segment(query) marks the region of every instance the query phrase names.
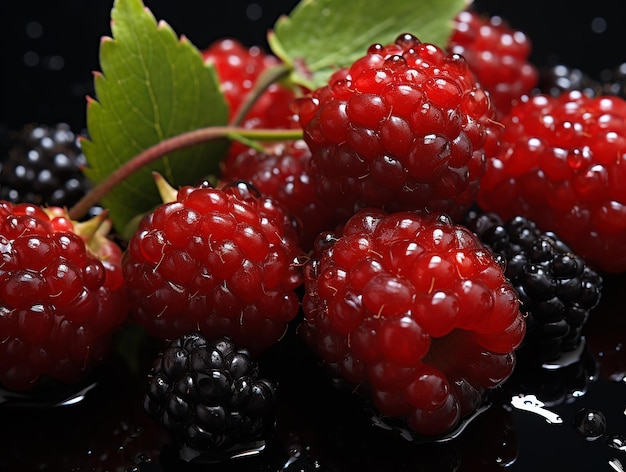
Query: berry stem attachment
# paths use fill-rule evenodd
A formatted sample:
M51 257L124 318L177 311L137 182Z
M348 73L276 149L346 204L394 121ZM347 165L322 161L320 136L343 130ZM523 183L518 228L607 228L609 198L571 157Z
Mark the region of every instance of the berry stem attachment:
M216 139L226 138L232 140L239 140L243 138L247 140L266 140L270 141L293 140L302 138L302 130L264 129L248 129L230 126L215 126L193 130L164 140L146 149L120 166L91 190L69 210L69 217L74 220L79 220L85 216L91 207L97 203L125 179L149 164L170 153Z

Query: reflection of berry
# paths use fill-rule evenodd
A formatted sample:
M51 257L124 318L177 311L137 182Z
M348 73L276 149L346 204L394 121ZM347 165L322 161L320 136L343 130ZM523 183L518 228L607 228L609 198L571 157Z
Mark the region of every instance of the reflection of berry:
M481 85L490 93L495 107L500 115L507 114L513 101L519 99L522 95L530 93L537 83L538 79L537 69L529 59L532 47L530 40L522 31L513 29L505 20L498 16L483 16L471 10L461 11L455 18L453 32L448 41L447 49L465 57Z
M533 219L542 230L555 232L594 269L609 272L626 271L626 210L626 165L626 100L613 96L587 97L577 90L555 97L539 94L517 103L502 121L504 126L499 153L489 161L487 170L481 181L477 199L482 209L496 213L505 220L520 215Z
M70 207L80 199L92 185L83 173L83 167L88 164L82 151L77 137L67 124L60 123L54 126L40 125L27 125L18 133L9 150L7 159L0 164L0 198L15 203L30 203L63 207Z
M279 340L299 310L299 301L295 290L302 282L301 271L295 259L301 255L293 228L280 207L268 198L261 197L248 185L231 185L219 190L203 184L196 187L188 186L172 192L172 199L161 205L143 219L130 241L123 266L132 318L152 335L162 339L171 339L198 328L207 336L229 335L238 343L256 351L264 349Z
M354 210L366 206L382 207L389 211L404 210L427 210L444 212L455 218L461 215L474 199L485 168L485 147L488 136L497 136L492 121L494 110L488 97L461 56L447 53L435 45L421 42L413 36L406 34L386 46L375 44L349 67L337 71L330 79L328 84L295 102L306 141L312 152L310 172L316 180L319 196L345 218L353 214Z
M555 368L548 369L532 362L526 362L526 352L519 352L517 368L507 381L504 390L509 396L520 395L534 395L547 407L551 407L569 403L586 394L591 384L598 379L598 364L596 360L590 353L588 349L583 349L577 358L573 359L571 363Z
M223 162L221 179L226 182L238 180L250 181L261 193L270 197L284 206L288 213L298 222L300 245L306 250L310 249L317 234L324 230L333 229L333 211L324 204L316 193L314 179L307 170L311 155L308 146L301 140L273 144L262 153L253 148L248 148L238 153L231 153Z
M32 204L15 204L0 200L0 251L2 263L0 267L0 381L6 388L20 391L34 389L42 376L66 383L75 383L108 353L110 337L126 317L127 309L121 267L121 249L106 237L111 223L99 216L82 223L71 222L64 209L54 207L42 208Z
M273 410L275 398L275 385L268 380L259 378L258 366L247 349L238 347L227 336L207 340L198 332L186 334L176 339L160 353L150 372L148 391L144 404L146 412L165 427L173 435L175 442L181 449L181 455L190 454L189 460L203 454L219 456L223 453L234 452L240 447L249 447L255 443L264 440L264 436L273 429Z
M381 210L363 210L353 216L339 234L327 233L316 243L317 252L305 267L304 320L298 328L303 338L336 373L362 389L368 389L375 406L383 415L403 419L416 433L430 436L445 433L456 426L460 418L474 411L480 403L484 391L501 383L511 374L515 359L514 351L524 338L525 326L515 292L491 254L468 229L452 224L447 217L422 217L410 212L385 213Z
M602 278L585 264L584 260L572 252L555 233L541 232L532 220L518 216L505 222L495 214L470 211L463 222L476 233L484 244L506 260L505 274L515 288L520 299L522 311L527 314L527 331L524 344L537 351L537 355L544 360L554 360L566 352L574 350L580 346L583 327L591 312L599 303L602 287Z

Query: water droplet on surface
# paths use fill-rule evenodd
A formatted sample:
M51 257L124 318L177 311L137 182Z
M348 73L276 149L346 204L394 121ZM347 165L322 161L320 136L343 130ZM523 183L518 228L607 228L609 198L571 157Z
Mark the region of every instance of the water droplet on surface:
M589 408L582 408L575 416L573 422L574 427L586 440L591 441L597 440L606 433L606 416L600 411Z
M556 413L544 408L545 404L534 395L530 394L518 394L520 395L513 396L511 400L511 405L517 409L537 414L545 418L548 423L557 424L563 423L562 418Z
M626 436L620 435L615 435L608 438L607 439L607 444L611 447L621 451L625 451L626 453Z
M613 458L614 459L609 460L609 465L614 471L619 472L624 472L624 468L621 462L617 459Z

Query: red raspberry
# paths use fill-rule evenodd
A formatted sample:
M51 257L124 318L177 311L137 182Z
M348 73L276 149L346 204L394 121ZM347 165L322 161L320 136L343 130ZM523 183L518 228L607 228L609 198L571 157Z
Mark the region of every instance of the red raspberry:
M109 353L111 336L115 330L126 318L128 309L124 293L121 265L122 250L106 237L111 223L102 215L81 223L70 221L66 211L58 207L43 208L32 204L14 204L0 200L0 383L6 388L16 391L31 391L41 384L40 379L49 378L62 383L73 384L83 379L86 374Z
M534 64L529 59L532 47L529 37L521 31L514 29L499 16L483 16L474 11L468 10L459 13L455 19L453 32L448 41L447 50L464 56L483 88L489 92L499 116L503 116L509 112L513 101L519 99L522 95L529 94L538 83L538 72Z
M203 184L195 187L184 186L170 199L145 217L130 240L123 267L133 319L151 335L164 340L171 340L196 329L209 338L228 334L236 343L258 352L278 341L299 309L299 299L294 290L301 285L303 278L296 260L302 253L296 242L295 232L282 211L272 200L251 193L248 186L236 185L218 189Z
M533 219L542 230L555 232L578 254L587 260L589 265L606 272L621 272L626 270L626 174L626 100L613 96L588 97L577 91L572 91L557 98L542 94L527 98L516 104L502 122L504 126L500 151L488 164L488 169L482 180L477 200L483 209L497 213L505 220L520 215Z
M322 202L316 193L315 182L308 170L308 165L311 155L310 150L303 140L296 140L270 145L263 153L251 147L247 148L238 153L230 153L222 163L221 181L228 182L239 180L249 181L263 194L280 203L296 221L299 228L299 239L301 247L307 251L312 249L314 240L321 231L334 229L333 218L334 211Z
M232 120L254 87L261 73L272 67L280 64L279 58L267 53L257 46L247 47L237 40L230 38L224 38L214 42L205 49L201 51L205 62L215 65L222 92L230 108L229 119ZM294 126L290 105L295 93L290 89L278 83L274 83L266 89L250 111L246 114L243 126L250 128L286 128Z
M385 46L378 44L371 45L366 55L357 60L348 68L341 69L331 77L328 84L295 102L306 140L312 151L310 172L314 175L321 198L349 218L360 207L373 206L390 211L424 209L449 213L454 218L458 218L473 201L485 168L485 140L491 126L494 109L462 56L447 53L435 45L421 42L412 35L403 34L393 43Z
M346 224L341 234L327 233L316 242L317 253L305 266L305 294L302 302L305 319L298 328L304 339L337 374L368 394L379 412L390 417L404 419L414 432L428 436L449 433L463 417L477 410L486 391L502 383L513 372L515 353L525 334L525 324L514 288L509 284L497 262L471 231L461 225L453 225L448 217L432 215L423 217L411 212L386 213L382 210L363 209L355 214Z

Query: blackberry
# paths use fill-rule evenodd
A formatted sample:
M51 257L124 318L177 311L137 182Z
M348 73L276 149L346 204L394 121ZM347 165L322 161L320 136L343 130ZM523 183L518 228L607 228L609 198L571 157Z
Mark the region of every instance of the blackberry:
M16 203L29 203L70 208L91 188L90 182L81 170L88 164L79 144L78 137L66 123L59 123L53 126L30 124L25 126L13 136L5 159L0 164L0 199ZM89 217L100 211L99 206L91 209Z
M196 331L179 336L160 352L152 367L149 375L148 390L144 398L144 410L170 433L182 459L189 461L217 461L245 452L259 451L265 447L265 440L274 428L274 408L276 389L273 382L259 377L259 367L247 349L236 345L229 337L224 336L208 339Z
M606 69L600 73L600 81L602 85L602 90L605 95L615 95L626 99L626 62L625 62L612 69Z
M603 281L602 277L587 265L583 259L572 251L554 232L541 232L533 220L520 216L505 221L496 214L473 209L465 216L465 223L505 264L505 274L517 291L522 311L526 313L527 330L521 349L527 349L538 355L542 362L555 362L564 355L581 347L583 327L590 313L600 301Z
M539 70L539 77L538 88L540 92L548 94L555 97L559 96L563 93L573 90L579 90L589 97L594 97L603 94L604 90L604 86L600 81L596 80L580 69L563 64L558 64L553 66L543 68Z

